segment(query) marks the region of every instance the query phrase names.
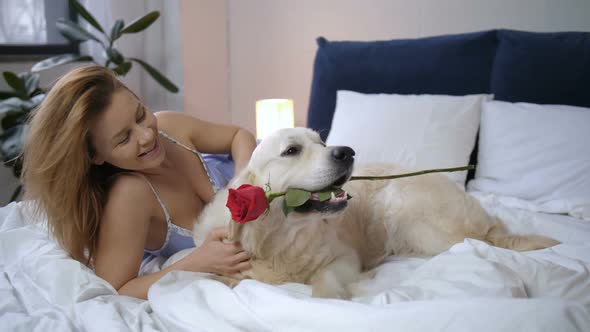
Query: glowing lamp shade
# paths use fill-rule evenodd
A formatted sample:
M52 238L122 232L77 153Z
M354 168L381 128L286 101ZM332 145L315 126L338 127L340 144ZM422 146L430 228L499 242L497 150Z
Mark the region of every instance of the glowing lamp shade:
M289 99L264 99L256 101L256 135L259 140L263 139L271 133L282 128L290 128L294 127L294 111L293 100Z

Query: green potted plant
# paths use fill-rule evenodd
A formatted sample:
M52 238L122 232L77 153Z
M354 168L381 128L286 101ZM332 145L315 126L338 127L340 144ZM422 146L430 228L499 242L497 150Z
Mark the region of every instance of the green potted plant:
M0 117L1 121L0 142L0 159L6 166L11 167L14 175L20 178L23 142L26 131L26 121L31 111L35 109L42 101L45 95L43 90L39 86L39 72L51 68L69 63L81 61L87 61L96 63L112 70L120 76L126 75L135 63L145 70L148 74L168 91L174 93L178 92L178 87L151 65L139 59L131 57L125 57L116 47L116 41L125 34L133 34L143 31L158 19L161 14L157 11L153 11L127 24L121 19L116 20L108 33L88 11L76 0L69 0L70 5L80 17L99 31L103 35L100 37L85 29L77 23L62 18L56 23L58 31L67 39L76 42L90 42L97 43L103 49L106 56L105 62L101 63L89 55L71 54L64 54L51 57L37 63L32 67L31 72L17 73L3 71L3 78L12 91L0 91ZM22 187L18 186L12 196L11 201L16 199L21 191Z
M40 104L45 95L39 87L39 74L26 72L18 74L10 72L3 72L3 76L8 86L12 88L12 91L0 91L0 156L2 161L8 166L12 168L13 173L16 177L20 177L21 164L19 158L22 148L22 139L25 129L25 123L30 112Z

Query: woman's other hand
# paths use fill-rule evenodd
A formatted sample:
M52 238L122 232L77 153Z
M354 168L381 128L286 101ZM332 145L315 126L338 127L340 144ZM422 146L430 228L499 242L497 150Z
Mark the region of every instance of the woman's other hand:
M239 242L224 242L228 236L228 228L224 227L212 229L203 243L184 259L184 265L186 270L198 272L208 272L230 277L237 279L242 279L245 277L240 273L251 268L249 260L251 255L246 253Z

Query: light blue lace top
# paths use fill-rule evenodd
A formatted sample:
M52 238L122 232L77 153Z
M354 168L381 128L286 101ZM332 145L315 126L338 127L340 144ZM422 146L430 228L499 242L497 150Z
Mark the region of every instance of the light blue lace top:
M159 256L168 257L181 250L195 246L192 236L192 231L181 227L174 224L170 216L169 212L159 194L152 184L148 181L150 187L154 193L165 215L167 224L167 235L164 243L161 248L154 250L145 249L144 261L151 256ZM200 159L209 178L212 186L215 192L224 187L233 176L234 170L234 162L226 155L202 155L197 151L179 142L164 132L160 130L160 136L165 138L183 148L191 152Z

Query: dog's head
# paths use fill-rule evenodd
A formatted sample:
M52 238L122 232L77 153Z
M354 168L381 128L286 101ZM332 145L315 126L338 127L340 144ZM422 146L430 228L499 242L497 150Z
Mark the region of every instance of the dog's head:
M349 147L343 146L327 147L321 140L319 135L315 131L305 128L291 128L277 131L265 139L258 145L253 154L247 169L243 175L242 183L250 183L265 188L267 184L272 192L281 192L293 188L314 192L326 191L331 188L340 187L350 178L353 168L355 152ZM327 199L320 200L316 194L305 204L294 210L299 213L324 213L329 214L337 212L345 208L347 204L346 193L340 191L340 194Z

